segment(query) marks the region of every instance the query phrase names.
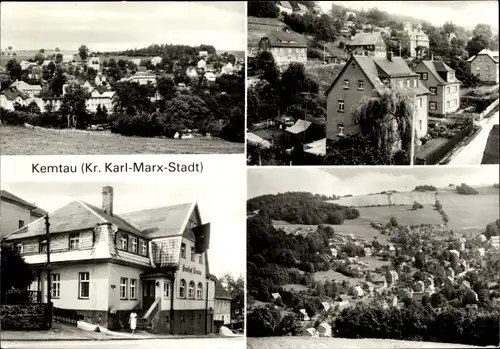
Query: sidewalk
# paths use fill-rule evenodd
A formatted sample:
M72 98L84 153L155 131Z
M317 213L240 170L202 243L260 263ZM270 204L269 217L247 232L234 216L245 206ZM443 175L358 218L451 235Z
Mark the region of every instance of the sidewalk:
M222 336L214 335L186 335L182 336L172 335L157 335L144 332L137 332L133 335L129 332L116 332L112 331L98 332L85 331L76 327L54 322L52 330L40 331L2 331L0 337L2 341L83 341L116 340L137 340L160 339L174 339L197 338L222 338ZM224 338L238 338L243 337L242 335L223 337Z

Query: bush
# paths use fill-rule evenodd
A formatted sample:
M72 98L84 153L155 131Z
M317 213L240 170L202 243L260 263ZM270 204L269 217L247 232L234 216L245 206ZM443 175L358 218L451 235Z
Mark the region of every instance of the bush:
M412 190L415 191L421 192L432 191L437 191L437 188L435 186L429 185L419 185L421 186L417 186Z
M414 210L423 209L423 205L416 201L414 201L412 209Z
M399 225L397 219L395 217L391 217L390 222L391 226L396 227Z
M459 194L466 195L477 195L478 193L478 191L464 183L462 183L462 184L456 187L456 189Z
M248 314L247 321L247 336L252 337L265 337L272 336L275 334L276 324L277 320L274 314L270 309L266 308L258 308Z
M302 328L298 322L299 321L298 317L294 314L289 314L285 316L284 316L280 323L278 327L278 335L283 336L290 335L294 336L300 334L302 330Z
M124 114L117 116L116 120L113 124L111 130L113 133L117 133L126 136L154 137L168 134L171 138L175 133L175 131L170 129L165 129L164 125L160 121L155 114L140 113L132 116Z

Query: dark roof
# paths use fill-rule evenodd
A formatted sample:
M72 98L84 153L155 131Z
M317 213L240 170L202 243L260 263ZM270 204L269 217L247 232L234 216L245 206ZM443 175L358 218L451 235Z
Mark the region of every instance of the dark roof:
M184 204L132 212L121 214L121 217L132 223L142 230L148 237L153 238L173 236L182 234L182 229L193 207L194 203L184 203Z
M380 32L376 32L372 33L359 33L354 36L349 43L346 43L346 46L356 46L375 45L379 43L381 44L385 44L383 40L382 36Z
M412 71L402 57L393 57L390 62L387 57L357 56L353 55L325 92L326 96L328 94L335 84L340 78L345 70L350 66L352 62L357 63L357 65L364 73L376 90L380 92L387 89L380 77L387 76L391 78L402 77L409 77L419 75ZM429 93L428 89L420 83L417 88L407 88L414 91L417 95Z
M118 216L110 216L100 209L89 204L79 201L74 201L49 214L50 228L50 232L53 234L65 232L86 230L87 229L93 229L96 225L106 223L114 224L117 228L139 236L146 237L139 230ZM38 219L7 236L7 240L13 240L43 235L46 233L45 228L45 221L42 219Z
M272 31L265 37L261 38L261 40L268 38L269 42L272 47L301 47L306 48L307 46L303 37L300 35L284 31Z
M2 93L7 99L8 100L15 100L18 96L22 98L23 99L27 99L28 97L27 95L22 92L18 90L14 87L12 87L4 90Z
M37 208L36 205L33 204L28 202L13 194L5 190L0 190L0 198L2 199L6 199L12 201L13 201L18 204L25 206L33 210Z
M459 80L455 78L451 81L447 81L441 77L439 73L442 72L446 73L451 72L455 72L455 70L454 70L443 62L434 60L432 61L427 60L427 61L423 60L415 69L417 71L421 70L418 68L422 65L424 65L427 69L435 78L440 84L455 83L460 82Z
M217 279L215 282L215 294L214 298L219 299L226 299L231 300L232 298L229 292L225 289L224 288L219 280Z

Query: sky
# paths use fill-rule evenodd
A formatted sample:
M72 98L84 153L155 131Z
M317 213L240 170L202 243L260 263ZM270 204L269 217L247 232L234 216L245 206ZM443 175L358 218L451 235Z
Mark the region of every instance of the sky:
M433 185L437 187L448 187L449 183L457 184L466 183L470 185L492 185L499 182L499 169L498 165L491 166L467 167L460 168L447 166L437 167L389 168L358 167L354 168L324 168L294 167L270 168L266 169L252 168L248 169L248 199L265 194L275 194L290 191L304 191L316 194L333 195L361 195L390 190L411 191L418 185Z
M366 10L376 7L391 14L406 15L428 21L433 24L439 26L443 25L447 20L471 30L479 23L489 24L494 28L498 28L499 19L498 8L498 1L319 1L320 5L324 11L330 11L332 2L342 6L358 10Z
M93 51L120 50L145 47L151 44L183 44L193 46L203 44L213 45L218 50L246 50L246 28L246 2L70 2L1 2L1 44L3 50L10 45L15 50L53 49L58 46L61 50L76 51L80 45L85 44Z
M113 187L114 195L114 213L118 215L127 212L198 201L202 223L211 223L211 233L208 253L210 273L220 277L229 271L235 277L245 273L246 263L246 225L245 218L246 194L243 175L233 175L232 178L241 177L241 180L228 181L224 176L219 176L220 180L193 180L192 175L188 183L177 182L173 183L165 182L146 182L142 183L110 182L103 183L93 182L81 182L77 183L59 182L38 183L34 182L2 183L2 189L14 194L27 201L33 203L50 213L75 200L80 200L101 208L101 197L102 187L109 185ZM195 177L202 178L207 176Z

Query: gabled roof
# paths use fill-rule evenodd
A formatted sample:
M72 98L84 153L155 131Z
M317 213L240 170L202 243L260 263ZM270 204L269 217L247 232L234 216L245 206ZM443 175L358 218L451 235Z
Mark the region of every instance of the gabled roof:
M352 42L347 43L346 46L356 46L375 45L378 43L384 43L382 36L380 32L375 32L373 33L359 33L354 36L351 41Z
M289 132L294 134L298 134L307 130L312 123L312 122L301 119L298 119L294 125L289 127L284 130L287 132Z
M215 294L214 298L217 299L221 299L232 300L232 298L229 292L222 286L221 282L217 279L215 279Z
M23 81L14 81L10 86L10 87L14 87L21 91L22 90L42 90L42 87L39 85L31 85Z
M289 1L279 1L278 4L279 5L283 7L288 9L293 10L293 8L290 3Z
M184 203L184 204L132 212L121 214L121 217L132 223L143 231L144 234L151 238L171 237L181 235L192 213L196 206L196 203Z
M12 201L20 205L25 206L30 209L33 210L37 208L35 204L30 203L11 193L5 190L0 190L0 199L6 199L10 201Z
M494 62L498 63L499 61L499 51L493 51L486 49L484 49L477 54L477 55L472 57L467 60L468 62L472 62L478 55L486 55L490 57Z
M50 233L53 234L75 231L80 231L90 229L94 229L98 224L109 223L115 225L118 229L144 237L147 237L139 230L118 216L114 215L110 216L100 209L89 204L77 200L72 202L49 214L50 228ZM42 217L8 235L5 239L10 240L14 240L45 235L46 234L45 221Z
M306 12L308 11L308 9L305 5L298 3L297 4L297 5L299 9L300 10Z
M276 30L278 31L272 31L267 35L260 39L262 40L268 38L271 47L297 47L306 48L307 46L302 36L297 34L293 34L289 32L282 31Z
M11 86L2 92L1 94L5 96L7 100L13 101L14 100L18 97L20 97L25 100L28 99L28 96L16 88Z
M460 82L456 77L451 81L448 82L439 75L439 72L444 72L446 73L451 72L455 72L455 70L454 70L443 62L441 61L428 61L424 60L419 64L415 70L418 71L419 66L424 65L427 69L435 78L440 84L455 83Z

